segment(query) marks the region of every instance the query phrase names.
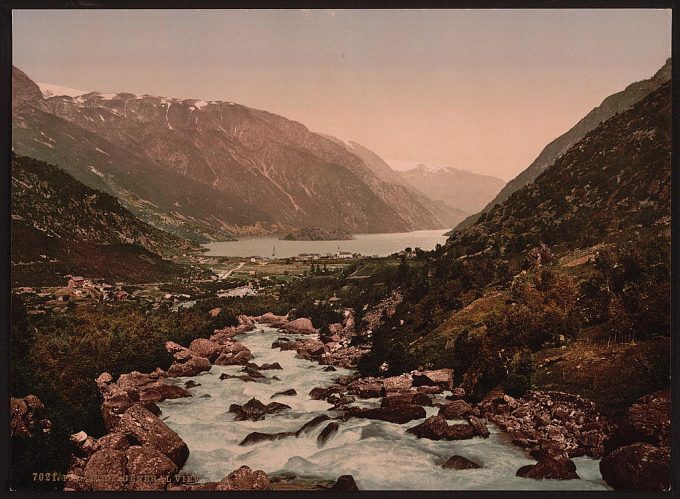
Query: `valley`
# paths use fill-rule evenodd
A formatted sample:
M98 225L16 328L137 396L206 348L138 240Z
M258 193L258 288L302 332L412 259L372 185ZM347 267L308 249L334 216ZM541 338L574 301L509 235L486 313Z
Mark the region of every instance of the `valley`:
M550 148L550 154L511 183L424 164L402 176L364 145L320 134L281 116L229 102L136 95L42 89L14 67L14 152L12 156L12 307L11 338L12 446L16 487L43 490L393 490L414 488L436 490L664 490L670 487L670 318L671 86L664 68L650 82L634 84ZM37 483L30 476L37 465L58 474L63 480ZM482 212L447 233L456 223L486 204ZM462 196L482 183L485 195ZM452 196L446 180L462 189Z

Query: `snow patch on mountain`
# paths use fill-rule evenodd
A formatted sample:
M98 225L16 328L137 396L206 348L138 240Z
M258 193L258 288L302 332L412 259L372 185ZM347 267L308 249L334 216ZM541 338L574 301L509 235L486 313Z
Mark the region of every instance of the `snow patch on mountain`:
M54 96L62 96L77 97L84 94L89 93L85 91L63 86L53 84L45 83L37 83L38 86L43 95L44 98L48 98Z

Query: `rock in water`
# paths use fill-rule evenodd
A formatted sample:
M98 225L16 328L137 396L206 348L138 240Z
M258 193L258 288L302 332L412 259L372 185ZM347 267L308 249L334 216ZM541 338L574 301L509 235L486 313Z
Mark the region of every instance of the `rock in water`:
M241 446L245 446L257 443L264 441L270 441L282 439L291 436L295 436L295 432L285 432L273 433L273 434L257 432L252 432L245 437L239 444Z
M321 423L330 419L330 417L324 414L317 416L308 422L303 425L294 435L298 436L303 433L307 432L320 425Z
M527 478L540 479L546 479L567 480L580 478L576 472L576 468L575 464L571 459L565 458L554 458L544 454L535 465L529 465L521 467L517 472L516 476Z
M351 475L343 475L337 478L335 485L330 490L337 491L344 491L348 492L355 491L360 491L355 481Z
M481 467L474 462L462 456L454 455L445 462L442 466L442 468L449 469L461 470L470 469L477 469Z
M291 388L291 389L286 390L274 393L270 398L273 398L279 396L293 396L297 395L297 394L296 390Z
M365 408L355 408L351 407L347 408L347 413L352 416L357 417L380 420L399 424L403 424L416 419L421 419L426 417L426 411L422 406L416 405L400 405L391 407Z
M234 471L220 481L215 488L215 490L223 491L234 490L273 490L271 483L268 477L263 471L259 470L254 471L247 466L242 466Z
M600 471L604 480L616 490L661 491L670 489L670 457L669 453L650 444L644 443L637 443L617 449L600 460Z
M458 400L451 402L447 403L440 407L439 414L446 419L459 419L464 417L468 415L472 412L472 406L468 403L463 400Z
M321 431L317 438L317 446L323 446L329 438L335 434L339 430L339 426L337 422L331 422Z
M116 431L133 438L143 446L147 446L159 451L168 457L180 468L186 461L189 455L189 450L185 442L156 416L140 405L136 404L125 411L117 425Z

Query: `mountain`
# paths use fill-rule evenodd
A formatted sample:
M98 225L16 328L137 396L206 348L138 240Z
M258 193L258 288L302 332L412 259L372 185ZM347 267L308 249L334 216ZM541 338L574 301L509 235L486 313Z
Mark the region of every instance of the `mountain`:
M316 226L353 232L393 232L447 227L441 220L406 188L378 177L359 157L325 137L311 132L303 125L280 116L229 102L177 99L125 93L112 94L50 95L63 92L44 86L46 98L35 83L17 68L13 68L13 147L16 152L60 165L85 184L111 193L136 215L153 225L183 236L201 240L279 232L296 227Z
M169 255L195 248L187 241L159 230L139 220L110 195L87 187L59 168L31 158L14 155L12 162L12 206L11 210L13 281L20 280L34 284L38 282L50 282L63 283L63 274L74 273L95 277L106 277L133 281L158 278L172 274L175 266L164 260L159 254Z
M589 132L596 128L599 124L615 115L624 111L671 79L671 58L649 79L633 83L621 91L609 96L597 107L591 111L572 128L546 146L532 164L504 187L492 201L487 204L482 213L488 212L496 205L506 200L516 191L534 181L546 168L552 164L576 142L581 139ZM462 228L472 225L479 219L480 212L465 219L457 228Z
M385 325L373 331L372 350L360 363L362 374L377 375L386 364L388 374L397 374L419 366L454 368L454 377L472 399L479 399L501 382L506 390L525 393L528 388L564 391L584 395L616 413L642 395L667 387L670 317L671 141L671 85L668 81L623 112L610 117L578 141L530 183L480 217L476 224L455 231L441 248L429 253L419 266L402 268L400 285L405 299ZM597 370L597 387L589 373L601 361L605 362ZM596 359L592 365L583 363L587 358Z
M328 135L323 136L339 145L345 147L347 151L359 157L375 176L390 184L395 186L395 190L402 195L411 199L411 204L403 206L402 209L408 213L418 206L424 206L431 212L437 216L443 227L453 227L465 218L471 212L456 208L442 201L431 197L408 181L398 172L392 169L389 164L374 152L362 145L354 141L348 141Z
M482 209L505 185L504 181L496 177L477 174L467 171L432 163L419 163L413 168L400 172L403 177L409 183L432 199L440 201L468 213L474 213Z

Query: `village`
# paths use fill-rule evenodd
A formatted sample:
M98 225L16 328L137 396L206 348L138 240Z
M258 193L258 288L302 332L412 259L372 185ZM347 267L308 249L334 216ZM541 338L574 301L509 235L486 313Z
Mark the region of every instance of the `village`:
M198 253L185 253L171 257L172 262L200 271L205 278L199 279L189 276L172 278L165 282L134 284L126 282L108 282L104 279L74 275L64 275L62 286L30 286L14 287L14 293L21 295L30 315L50 313L62 313L76 306L95 304L135 303L151 310L166 309L173 311L191 307L199 300L217 297L221 298L254 296L264 292L271 292L291 282L302 278L310 274L331 275L359 261L372 261L379 262L386 259L377 256L367 257L357 253L339 251L333 254L304 253L288 258L271 258L258 256L244 257L213 257ZM416 251L402 251L391 258L416 258ZM338 305L339 298L333 296L327 300L317 300L317 304ZM350 279L363 279L369 277L364 275L352 275Z

